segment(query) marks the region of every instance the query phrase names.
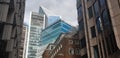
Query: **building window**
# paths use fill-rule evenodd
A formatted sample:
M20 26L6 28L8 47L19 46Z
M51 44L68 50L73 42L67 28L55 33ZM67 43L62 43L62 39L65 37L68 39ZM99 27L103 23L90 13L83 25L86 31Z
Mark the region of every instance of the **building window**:
M69 44L73 44L73 40L69 40Z
M104 10L102 15L103 19L104 26L109 26L110 25L110 21L109 16L107 10Z
M79 20L79 31L85 30L84 29L84 25L83 18L80 22Z
M74 55L74 49L73 48L69 48L69 52L68 50L69 55Z
M82 7L81 5L78 9L78 17L82 17L83 15L82 11Z
M99 8L98 1L95 2L93 8L94 6L94 12L95 16L98 16L99 14Z
M91 30L91 32L92 38L96 37L96 33L95 26L94 26L90 28Z
M99 58L99 53L98 46L97 45L93 47L94 51L94 58Z
M93 16L92 6L88 8L89 19L90 18L94 17Z
M80 55L80 50L81 49L77 48L76 47L75 52L76 55Z
M81 48L87 47L86 46L86 41L84 36L81 40Z
M74 43L75 45L79 45L79 43L80 41L76 39L75 38Z
M99 16L96 20L97 30L99 34L102 30L101 27L101 18Z

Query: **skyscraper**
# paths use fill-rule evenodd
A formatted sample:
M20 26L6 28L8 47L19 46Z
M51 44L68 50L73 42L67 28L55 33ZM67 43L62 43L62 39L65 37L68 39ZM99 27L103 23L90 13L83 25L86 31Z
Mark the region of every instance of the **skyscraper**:
M53 24L47 27L43 30L42 30L41 43L42 45L46 45L55 41L60 34L63 33L72 32L70 31L74 28L72 26L62 20L59 20L57 21Z
M41 15L35 12L32 12L31 15L31 22L30 20L31 23L30 24L29 37L28 52L28 58L36 58L37 52L37 50L40 45L41 32L43 28L44 19L44 15Z
M79 33L80 35L78 36L83 36L84 38L84 40L82 44L84 47L80 50L85 49L86 49L86 51L84 55L80 55L84 58L120 58L120 43L119 45L120 41L120 35L119 37L120 32L119 29L120 23L119 25L120 19L119 20L120 16L120 0L77 0L77 5L78 15L79 29ZM85 43L86 45L83 44ZM84 31L81 31L82 30Z
M22 36L21 38L22 34L22 29L24 16L25 4L25 0L0 0L0 58L18 58L20 57L20 53L19 50L21 42L20 43Z

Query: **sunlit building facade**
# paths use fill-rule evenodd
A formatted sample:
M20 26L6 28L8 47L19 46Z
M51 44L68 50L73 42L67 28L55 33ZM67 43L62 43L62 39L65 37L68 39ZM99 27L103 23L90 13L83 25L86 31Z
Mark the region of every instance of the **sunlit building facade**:
M81 55L82 57L83 58L120 58L120 46L119 42L120 44L120 39L119 34L120 34L119 30L120 24L119 25L120 18L119 20L120 16L120 0L77 0L77 4L78 16L79 28L79 32L80 36L79 34L80 40L82 36L84 39L83 44L82 42L83 48L82 47L81 52L84 48L86 50L82 52L85 54ZM84 31L81 31L82 30Z
M37 54L37 51L39 47L41 44L40 45L41 32L43 28L44 15L41 15L35 12L32 12L31 15L31 19L30 23L31 21L30 25L29 36L28 51L28 55L27 58L36 58Z

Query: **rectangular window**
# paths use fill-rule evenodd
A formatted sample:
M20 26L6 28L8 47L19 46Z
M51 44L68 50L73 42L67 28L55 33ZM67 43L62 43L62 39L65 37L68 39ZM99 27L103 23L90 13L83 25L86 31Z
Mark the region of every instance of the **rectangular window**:
M94 26L90 28L91 30L91 32L92 38L96 37L96 33L95 26Z
M81 5L78 9L78 17L82 17L83 15L82 11L82 7Z
M89 19L90 18L94 17L93 16L92 6L88 8Z
M94 51L94 58L99 58L100 57L99 54L98 46L97 45L93 47Z
M69 44L73 44L73 40L69 40Z
M84 29L84 25L83 18L80 22L79 20L79 31L85 30Z
M81 40L81 48L87 47L86 46L86 41L84 36Z

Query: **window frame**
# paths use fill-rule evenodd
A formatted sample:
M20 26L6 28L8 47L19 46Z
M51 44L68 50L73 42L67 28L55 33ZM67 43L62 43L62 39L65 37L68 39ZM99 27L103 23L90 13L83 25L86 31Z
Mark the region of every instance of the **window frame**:
M93 16L93 6L90 6L88 9L88 16L90 20Z
M91 26L93 27L90 27L91 35L92 38L96 37L96 30L95 26Z

